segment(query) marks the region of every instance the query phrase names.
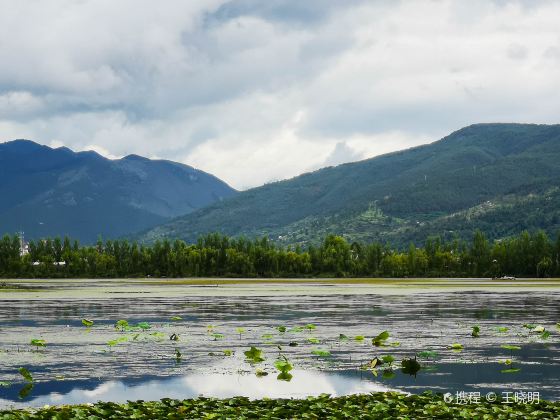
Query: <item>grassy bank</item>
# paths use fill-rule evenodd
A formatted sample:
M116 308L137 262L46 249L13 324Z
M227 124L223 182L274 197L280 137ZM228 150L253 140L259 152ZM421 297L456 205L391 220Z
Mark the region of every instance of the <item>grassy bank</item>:
M355 395L332 398L326 395L304 399L270 399L252 400L242 397L226 399L214 399L202 398L186 400L177 400L165 399L154 402L139 401L122 404L100 402L96 404L68 406L45 407L37 410L24 410L0 411L0 420L17 419L130 419L182 419L186 418L207 419L237 418L258 419L283 419L300 418L317 419L321 418L410 419L455 419L459 418L496 419L520 418L525 419L551 419L560 418L560 402L541 401L533 404L521 403L506 403L500 400L491 403L482 398L480 403L463 404L446 403L441 395L426 393L419 395L407 395L391 392L366 395Z

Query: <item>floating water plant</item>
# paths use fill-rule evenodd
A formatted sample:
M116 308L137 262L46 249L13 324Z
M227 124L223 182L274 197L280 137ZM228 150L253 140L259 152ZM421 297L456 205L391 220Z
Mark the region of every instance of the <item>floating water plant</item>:
M128 330L130 328L127 320L121 319L122 320L118 320L115 324L115 329L122 331Z
M411 375L416 376L417 372L420 371L421 367L420 363L415 359L417 358L412 359L408 358L410 359L402 359L401 364L402 368L401 369L403 373Z
M319 357L330 357L331 355L330 351L322 349L313 349L311 353Z
M471 332L472 337L476 337L475 338L480 336L480 327L477 325L476 325L472 327L472 334Z
M505 333L509 331L509 328L507 327L497 327L497 331L501 333Z
M372 339L372 345L376 346L377 347L384 345L385 345L386 340L390 337L390 335L388 331L384 331L382 332Z
M23 378L28 382L33 382L34 380L32 375L29 370L24 367L20 367L18 370L18 371Z
M157 341L161 341L165 339L167 337L165 333L156 331L149 334L149 336L157 340Z
M263 356L263 351L253 346L248 350L246 352L245 350L244 354L247 360L251 363L259 363L265 360Z
M178 321L182 320L182 317L180 316L173 316L169 319L172 321Z
M282 326L284 325L280 326L276 327L276 329L281 333L285 333L287 330L286 326Z
M263 339L268 341L273 339L274 337L274 335L272 334L270 334L266 333L268 334L264 334L260 337L262 338L263 338Z
M459 343L454 343L449 346L452 350L456 350L459 351L464 349L463 345Z
M136 324L136 327L141 329L142 330L147 330L152 328L151 325L147 322L141 322Z
M220 333L213 333L212 336L214 339L214 341L220 340L224 338L224 335Z
M439 355L436 351L430 350L425 350L418 353L417 354L418 357L428 359L435 359L439 357Z
M362 335L358 335L354 337L354 340L359 342L363 342L365 338L366 337Z
M348 336L347 336L344 334L339 334L339 341L347 341L349 340Z
M384 355L386 356L382 356L381 360L382 360L384 364L388 364L390 367L395 360L395 358L391 355Z
M522 368L509 368L511 369L506 369L499 371L502 373L509 374L516 373L522 370L520 369Z
M129 337L127 336L122 336L116 339L110 340L107 343L108 346L112 347L125 342L129 341Z
M547 339L550 337L551 333L548 331L546 330L542 332L541 337L541 338L546 340Z
M177 362L180 362L182 358L182 354L178 348L175 348L175 357Z
M30 341L30 345L35 346L38 351L39 346L40 347L46 347L47 344L45 340L43 339L33 339Z
M309 342L313 344L319 344L320 342L320 340L314 337L310 337L306 340Z
M230 357L228 356L232 356L234 353L233 351L229 349L224 349L226 350L223 350L224 355Z
M239 328L236 328L236 332L239 334L239 338L241 341L241 337L246 331L246 329L241 327L237 327Z
M257 368L255 372L255 374L257 377L261 377L269 375L267 374L269 373L260 368Z
M293 366L284 355L282 358L278 360L273 364L280 373L277 377L278 380L289 381L292 379L292 375L289 373L293 368Z
M90 327L94 325L94 321L89 319L83 318L81 321L83 325L89 328Z
M512 351L517 350L521 350L521 346L511 345L505 344L507 345L501 345L500 347L504 349Z

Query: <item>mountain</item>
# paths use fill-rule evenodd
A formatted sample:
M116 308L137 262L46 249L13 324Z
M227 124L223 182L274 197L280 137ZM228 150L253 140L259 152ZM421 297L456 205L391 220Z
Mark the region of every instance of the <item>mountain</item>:
M284 181L269 184L246 191L145 232L139 239L150 242L165 237L194 241L201 233L220 232L228 235L267 236L286 244L303 244L316 243L329 232L342 235L351 240L391 242L395 246L405 246L411 241L420 244L429 235L439 235L449 239L456 237L471 239L474 228L481 228L492 238L504 237L525 229L544 229L553 235L560 226L560 125L504 124L478 124L461 129L434 143L380 156L363 161L325 168Z
M0 144L0 233L14 233L22 230L27 238L68 235L87 243L94 242L100 234L105 238L117 237L154 226L179 215L183 215L202 207L234 195L236 191L214 176L188 166L164 160L151 160L135 155L130 155L118 160L107 159L92 151L76 153L65 147L55 149L26 140L17 140Z

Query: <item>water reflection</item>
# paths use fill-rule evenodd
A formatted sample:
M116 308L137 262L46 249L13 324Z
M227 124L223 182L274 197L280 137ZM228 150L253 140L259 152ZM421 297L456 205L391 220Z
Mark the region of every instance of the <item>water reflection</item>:
M158 400L162 398L192 398L200 396L223 398L242 395L251 398L278 398L303 397L325 393L335 396L362 393L385 391L391 388L381 383L362 379L356 374L333 373L296 370L293 374L293 379L289 382L277 380L275 373L261 378L251 375L193 374L185 376L162 379L152 379L135 383L131 381L107 381L92 387L87 384L79 385L65 393L48 391L49 386L56 389L56 383L42 385L45 395L32 396L29 400L20 403L16 399L0 399L0 406L35 406L86 403L100 401L123 402L129 400ZM35 392L41 392L39 386Z

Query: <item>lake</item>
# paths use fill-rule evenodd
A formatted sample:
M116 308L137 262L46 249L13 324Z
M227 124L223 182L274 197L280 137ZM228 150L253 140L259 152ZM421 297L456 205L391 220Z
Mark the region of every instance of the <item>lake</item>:
M560 290L558 280L493 281L485 279L383 279L258 281L201 279L167 280L6 280L0 291L0 407L36 406L109 400L116 401L204 396L295 397L325 393L336 395L391 390L414 393L430 390L438 392L539 392L541 398L560 400L560 364L559 353ZM290 380L279 380L275 362L280 359L291 363ZM422 368L416 372L402 371L401 360L416 358ZM262 352L263 362L251 363L244 354L252 345ZM35 379L30 385L17 371L24 366ZM371 340L386 330L390 335L373 346ZM389 361L371 368L372 359L385 357ZM32 339L45 340L45 347L29 345ZM127 326L114 327L118 320L127 320ZM82 318L94 321L90 327L83 325ZM479 326L478 337L473 337L474 326Z

